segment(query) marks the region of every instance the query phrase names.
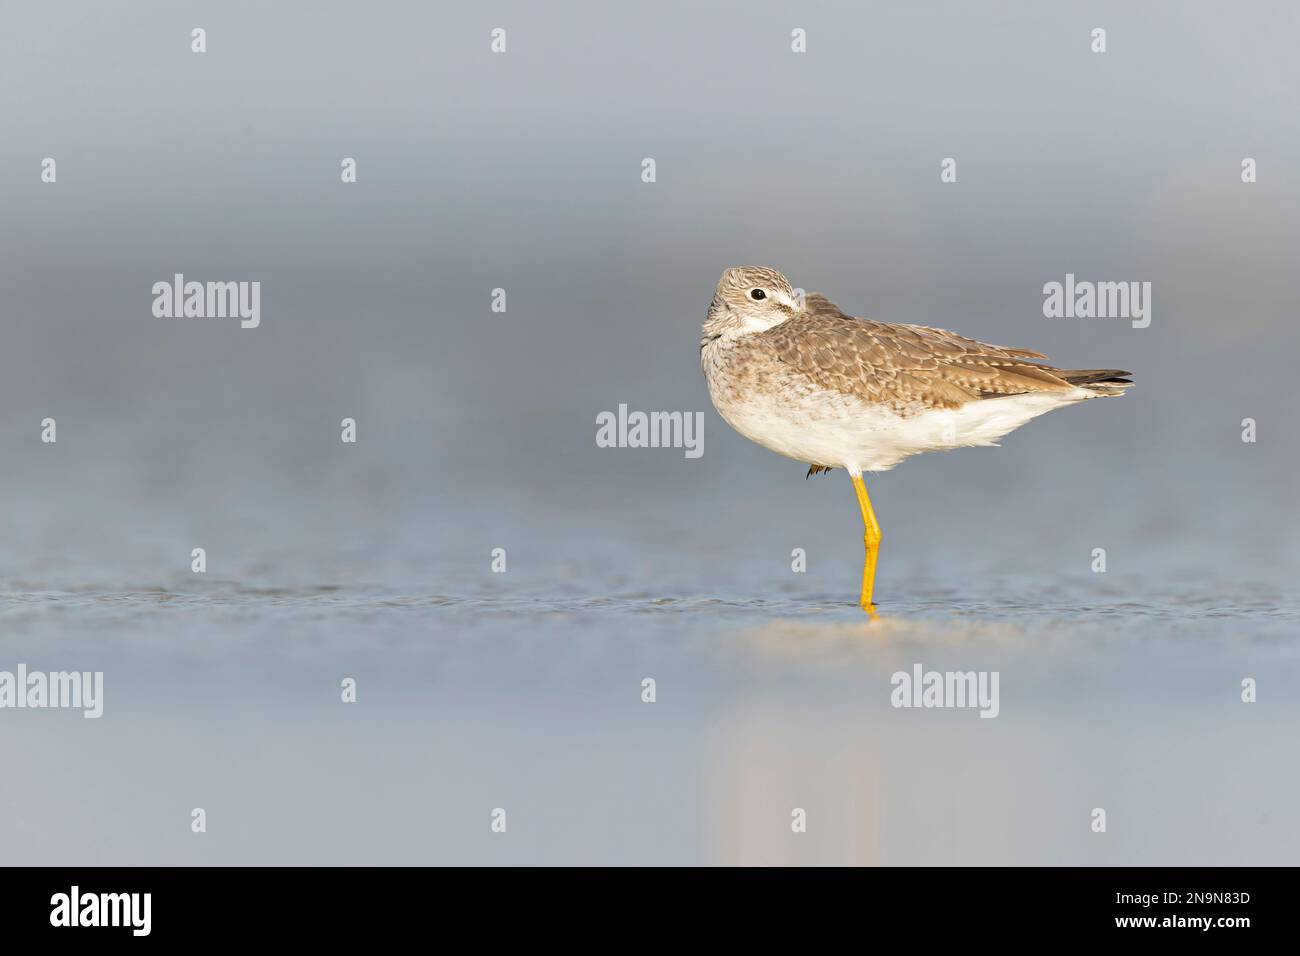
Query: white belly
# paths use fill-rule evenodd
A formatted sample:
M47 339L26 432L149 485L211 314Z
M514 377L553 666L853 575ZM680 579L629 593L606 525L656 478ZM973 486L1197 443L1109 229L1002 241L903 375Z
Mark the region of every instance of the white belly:
M739 433L774 452L809 464L846 469L853 473L888 470L910 456L924 452L991 444L1041 413L1094 396L1081 388L1065 393L1038 393L972 401L956 409L919 410L905 415L840 394L814 394L792 401L788 392L783 401L751 393L742 400L719 403L715 395L715 406L723 418Z

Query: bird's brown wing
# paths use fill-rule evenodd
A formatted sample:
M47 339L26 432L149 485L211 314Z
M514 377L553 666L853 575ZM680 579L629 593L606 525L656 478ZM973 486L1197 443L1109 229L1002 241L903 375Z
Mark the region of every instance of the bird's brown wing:
M804 312L754 337L755 345L770 349L786 365L801 372L822 388L833 389L903 411L930 408L954 408L982 398L1026 393L1068 391L1075 387L1047 367L1025 360L1045 357L1033 351L989 345L945 330L919 326L887 324L848 316L819 294L807 295Z

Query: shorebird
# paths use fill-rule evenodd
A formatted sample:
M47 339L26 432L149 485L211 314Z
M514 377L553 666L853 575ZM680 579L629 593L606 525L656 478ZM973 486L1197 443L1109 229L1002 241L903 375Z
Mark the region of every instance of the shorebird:
M726 422L751 441L810 466L806 476L843 467L852 479L863 521L865 552L860 605L874 618L873 589L881 535L862 474L885 471L918 453L991 444L1040 414L1093 398L1121 395L1131 383L1128 372L1115 369L1063 369L1036 362L1047 357L1027 349L993 346L938 328L880 322L849 316L820 294L799 295L782 273L763 267L727 268L717 286L701 333L701 363L714 406Z

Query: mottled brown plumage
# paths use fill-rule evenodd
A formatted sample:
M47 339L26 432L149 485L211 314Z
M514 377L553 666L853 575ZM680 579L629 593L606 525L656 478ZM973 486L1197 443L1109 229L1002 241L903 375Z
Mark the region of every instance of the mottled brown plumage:
M742 338L737 344L737 359L743 363L746 351L764 353L806 376L816 387L856 396L904 414L934 408L953 408L982 398L1039 392L1067 392L1080 385L1099 391L1108 390L1107 381L1129 374L1118 370L1082 370L1069 372L1029 361L1046 357L1031 350L990 345L938 328L884 323L848 316L819 293L806 296L806 310L769 329Z
M1132 383L1118 370L1067 370L1040 363L1044 355L1025 349L995 346L937 328L889 324L848 316L820 294L802 296L780 272L766 267L731 267L722 273L701 332L700 359L711 399L722 418L740 434L777 453L809 465L806 477L844 467L851 477L863 521L864 563L860 605L874 617L873 593L881 533L862 473L887 471L909 457L926 452L992 445L1030 420L1053 409L1123 392Z
M715 407L732 428L766 447L819 468L884 471L911 455L937 450L995 444L999 438L1048 410L1097 397L1121 394L1130 384L1126 372L1110 369L1063 370L1045 363L1039 351L988 344L939 328L879 322L847 315L821 294L801 295L779 271L763 267L736 267L722 273L702 331L701 363Z

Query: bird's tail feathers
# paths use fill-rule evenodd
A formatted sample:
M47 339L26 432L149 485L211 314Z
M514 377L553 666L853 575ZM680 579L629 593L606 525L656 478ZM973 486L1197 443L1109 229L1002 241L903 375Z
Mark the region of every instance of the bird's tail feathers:
M1083 388L1100 396L1116 396L1124 394L1125 390L1134 384L1130 379L1131 373L1126 371L1113 369L1058 369L1051 373L1073 385Z

